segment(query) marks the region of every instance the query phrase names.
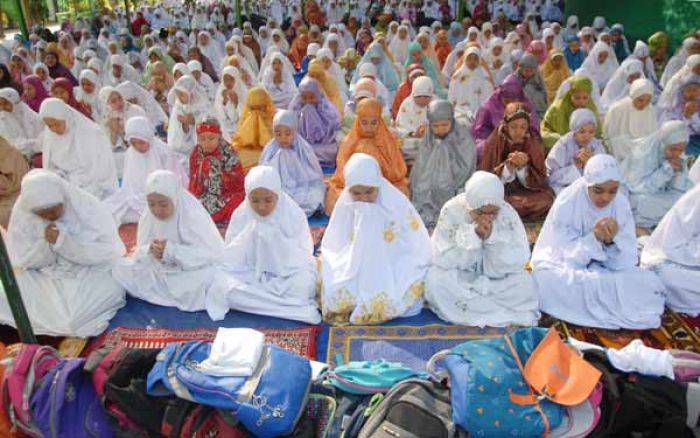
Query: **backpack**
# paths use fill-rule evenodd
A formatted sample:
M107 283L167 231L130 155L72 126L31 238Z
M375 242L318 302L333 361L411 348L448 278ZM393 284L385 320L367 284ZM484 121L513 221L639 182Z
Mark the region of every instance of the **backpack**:
M100 403L89 375L83 371L84 359L66 359L61 361L43 377L31 398L31 412L35 423L41 431L44 437L56 438L61 437L74 438L91 437L110 438L114 435L112 425Z
M681 385L665 377L652 377L639 374L622 372L613 367L608 360L605 352L594 350L586 350L583 357L602 372L601 381L605 388L601 405L602 417L589 437L626 437L631 436L664 438L669 437L693 437L692 431L686 426L687 409L686 389Z
M189 414L185 419L179 437L182 438L202 438L215 437L238 438L245 438L249 435L239 427L236 426L236 421L229 415L225 414L218 410L204 405L197 405Z
M168 400L164 398L149 396L146 392L146 377L156 360L158 350L146 349L116 348L111 350L105 349L99 349L92 353L86 363L85 369L92 374L92 381L105 409L115 420L121 433L132 436L160 436L161 425Z
M382 401L360 431L359 438L381 438L394 437L417 438L455 438L468 436L452 420L452 411L450 401L449 390L444 384L421 379L409 379L398 384L388 392Z
M54 348L47 346L40 346L36 344L24 344L5 359L7 365L2 382L2 405L15 429L28 435L38 437L42 436L40 429L33 423L30 408L30 397L41 380L60 360L59 354Z
M12 424L8 415L6 411L0 405L0 438L13 438L19 436L19 434L12 432ZM2 382L6 367L5 358L10 354L9 349L14 347L7 348L4 344L0 343L0 382Z
M387 362L383 360L374 360L370 361L350 362L346 364L339 365L331 371L326 372L325 377L328 383L345 392L353 394L367 394L386 393L397 383L403 380L414 377L425 378L427 374L410 369L399 363Z

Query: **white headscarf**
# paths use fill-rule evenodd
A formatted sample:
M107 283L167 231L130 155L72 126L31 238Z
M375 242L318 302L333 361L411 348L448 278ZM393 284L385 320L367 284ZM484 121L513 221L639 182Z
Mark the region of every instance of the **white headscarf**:
M138 101L134 104L142 108L145 112L153 127L156 126L167 123L169 117L151 94L141 87L133 82L128 81L120 84L117 89L122 95L125 100L134 100Z
M209 32L205 31L200 31L197 37L197 44L202 54L208 58L212 64L212 65L217 66L221 65L223 58L224 60L225 55L222 49L217 41L213 38ZM199 36L204 34L208 36L208 43L204 44L200 43Z
M593 79L600 89L604 89L615 72L618 66L615 60L616 56L611 47L602 41L598 41L593 47L581 66L583 68L590 73ZM604 51L608 53L608 56L603 64L598 63L598 55Z
M174 205L174 212L167 220L161 220L154 217L149 208L145 210L138 224L137 243L140 251L146 250L154 239L164 239L173 244L191 246L208 255L212 264L220 261L223 248L223 242L220 234L209 214L196 197L183 187L178 176L167 170L156 170L149 175L146 181L145 190L146 196L155 193L168 197Z
M196 141L194 130L194 126L191 126L188 132L183 131L181 122L176 118L180 115L192 114L195 118L195 123L201 119L208 111L209 103L208 99L203 93L202 89L191 76L182 76L176 82L173 88L173 95L175 95L175 90L179 90L188 94L190 99L188 103L184 105L176 96L172 107L168 126L167 141L169 147L182 154L188 154L195 145Z
M11 112L0 111L0 135L18 148L19 150L28 155L36 151L36 146L44 127L43 122L37 113L36 113L23 102L15 89L11 88L2 88L0 91L0 97L10 102L13 108Z
M395 61L403 66L408 56L408 47L411 41L410 37L410 33L408 27L404 25L400 25L396 35L390 40L389 48L394 57ZM401 30L406 30L406 36L403 40L398 36Z
M647 107L640 111L635 108L633 104L633 100L643 95L648 94L653 96L654 86L648 79L641 78L634 81L629 87L628 96L621 99L611 105L606 113L605 120L605 135L611 140L624 136L623 141L643 137L651 134L657 131L658 127L658 112L651 101Z
M258 77L259 80L262 80L263 74L267 69L271 63L276 54L280 53L284 55L277 46L271 45L268 49L261 63L260 69L260 73ZM285 65L285 69L287 69L290 71L295 71L295 70L291 62L287 56L283 56L283 61ZM307 48L307 56L310 52Z
M683 67L668 80L659 99L658 104L661 109L669 109L673 107L673 101L678 92L678 88L684 83L687 78L694 74L693 69L700 65L700 54L695 54L687 58Z
M432 79L427 76L420 76L413 81L411 95L403 101L400 107L396 118L395 125L401 135L405 136L418 129L421 124L427 124L427 116L428 106L422 107L418 106L415 102L414 97L427 96L434 97L434 85Z
M297 93L297 87L294 80L293 69L290 70L284 62L284 55L277 53L272 56L270 63L263 74L262 84L269 93L274 102L276 107L280 108L286 108ZM282 64L282 74L281 72L282 83L278 84L274 83L274 75L273 64L276 59Z
M644 78L644 67L640 60L631 58L627 58L620 66L610 80L605 88L601 97L601 103L604 111L618 100L626 96L628 93L630 86L628 79L631 75L639 74L641 78Z
M48 208L60 204L64 205L64 213L56 222L60 232L66 229L72 234L80 234L81 240L96 242L110 242L112 247L111 258L115 260L126 252L117 231L117 227L109 211L97 198L78 187L71 184L54 173L45 169L33 169L22 179L21 193L14 206L8 229L8 249L13 265L17 268L38 268L56 263L61 258L44 238L44 230L48 223L33 212L39 209Z
M92 115L94 120L99 120L101 117L101 109L100 105L99 92L102 86L102 82L97 73L90 69L85 69L80 72L79 79L79 85L73 89L76 100L84 102L90 106ZM89 94L84 91L81 84L84 79L90 82L94 85L93 92Z
M587 266L578 266L577 254L573 242L592 233L593 227L598 220L604 217L611 217L619 224L619 231L614 242L623 255L618 258L619 267L634 267L637 262L637 250L634 220L628 199L620 189L608 206L598 209L589 198L588 187L610 181L622 182L616 159L608 154L599 154L590 158L586 164L583 176L561 191L549 212L532 253L532 264L536 269L552 267L556 268L569 264L583 269ZM586 264L591 260L586 260Z
M336 204L321 245L323 282L326 293L334 292L334 288L344 285L355 297L357 306L350 318L351 323L357 321L358 310L381 293L386 294L388 313L385 317L391 318L401 316L413 303L404 302L404 295L414 283L423 279L432 255L430 238L416 210L407 198L383 177L378 163L372 156L357 152L347 162L344 169L346 185ZM357 185L377 187L379 192L376 202L372 203L353 201L350 189Z
M226 233L226 246L223 260L227 270L238 271L253 271L259 281L266 272L281 277L286 277L302 270L315 271L316 265L313 255L313 243L305 214L292 198L282 191L280 177L276 170L269 166L258 166L251 169L245 179L246 200L234 211ZM264 188L276 194L278 198L274 211L266 217L259 216L250 205L250 194L257 188Z
M641 191L645 180L665 162L664 154L666 146L681 143L686 143L690 140L685 122L676 120L665 122L658 131L648 136L633 140L630 149L629 154L621 165L621 169L626 181L627 185L632 192ZM687 180L687 165L683 162L683 168L682 173Z
M700 185L697 185L685 193L675 204L670 211L666 214L647 241L641 255L641 265L648 268L669 261L685 266L696 268L700 267L700 261L695 247L683 244L690 238L697 236L700 232Z
M678 52L668 62L660 80L660 83L662 87L666 88L669 80L684 66L689 55L689 50L694 46L700 44L700 40L694 37L688 37L683 42Z
M134 67L127 62L125 55L121 54L115 54L110 57L110 66L108 71L104 72L107 84L116 87L121 83L126 81L139 82L140 76ZM113 73L113 67L114 65L122 67L121 78L116 78Z
M46 127L43 134L43 167L54 172L99 198L103 198L115 191L117 182L115 165L110 141L99 126L59 99L49 98L42 103L39 114L43 118L52 118L66 122L66 132L61 135L55 133Z
M237 122L243 108L248 89L243 81L237 68L232 66L228 66L223 69L221 76L221 81L216 92L214 102L214 108L216 116L227 138L231 138L234 133L237 126ZM225 75L234 78L235 82L233 90L238 97L238 101L235 107L231 101L224 105L223 93L226 89L224 81Z

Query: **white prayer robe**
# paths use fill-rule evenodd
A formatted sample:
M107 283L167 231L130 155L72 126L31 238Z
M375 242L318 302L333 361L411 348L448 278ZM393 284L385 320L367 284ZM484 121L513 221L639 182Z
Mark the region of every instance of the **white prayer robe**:
M203 95L202 91L195 80L190 76L186 75L179 78L175 84L172 90L179 90L188 94L190 101L186 104L182 103L179 98L175 97L175 102L172 107L168 126L167 143L170 148L182 155L183 162L187 161L190 153L196 144L196 138L195 125L189 125L187 130L178 119L178 116L185 115L192 115L195 119L195 123L207 112L209 104L207 97Z
M467 67L465 62L453 75L448 88L448 100L453 104L457 117L461 117L469 119L475 114L484 101L490 97L494 90L487 73L481 66L477 66L475 70L471 70Z
M645 244L641 256L641 265L656 272L666 287L667 293L666 303L673 311L689 314L695 316L700 313L700 186L696 186L684 194L664 217Z
M241 78L237 67L229 66L223 69L222 74L222 78L215 96L214 103L214 111L221 127L223 135L228 139L232 138L236 131L239 117L242 112L247 94L247 88ZM227 90L223 80L225 76L233 77L235 82L233 90L239 100L235 106L232 100L224 104L223 92Z
M150 174L146 182L145 194L157 193L167 197L173 202L175 209L171 217L164 221L157 219L148 208L140 218L137 234L137 246L134 254L121 260L114 269L113 276L132 296L159 305L176 307L183 311L197 311L205 309L206 294L219 271L215 264L220 261L223 248L223 241L209 214L197 199L183 187L177 175L167 170L158 170ZM150 245L156 239L166 240L166 245L162 260L158 260L149 252Z
M43 158L43 167L56 173L67 180L101 199L105 198L110 195L116 190L117 182L116 169L110 141L100 126L69 106L59 99L53 98L48 98L41 104L40 113L41 118L52 118L66 122L66 132L61 135L55 133L47 127L44 129L42 150Z
M633 100L645 94L653 95L654 85L650 80L639 78L631 84L628 96L621 99L611 105L605 114L604 129L605 137L608 139L612 154L621 162L629 155L632 141L653 134L659 130L658 111L651 102L641 111L636 109L633 104Z
M430 238L415 208L402 193L381 176L381 171L375 159L365 154L357 153L350 158L344 169L346 186L335 207L321 245L321 263L323 286L322 308L325 321L333 322L348 322L355 324L377 324L397 317L416 315L422 307L424 288L424 277L431 258ZM348 189L355 185L378 187L379 193L376 202L354 202Z
M0 90L0 97L6 100L12 104L12 110L8 112L0 110L0 135L13 145L26 156L30 156L41 151L42 135L44 127L44 123L38 114L21 101L18 92L11 88L4 88Z
M621 169L630 193L630 201L636 222L638 226L650 228L658 224L662 217L693 184L688 175L687 157L682 155L682 167L680 171L676 172L664 157L665 148L669 145L688 141L687 127L683 121L671 121L663 124L659 131L643 138L633 141L628 158L623 161Z
M148 119L144 117L133 117L127 121L125 129L125 138L127 142L134 138L145 141L151 145L145 153L141 153L133 147L129 147L124 154L124 169L121 187L112 195L105 200L111 211L117 223L137 223L147 207L145 190L146 180L149 174L156 170L168 170L178 175L184 187L188 186L188 177L178 155L165 144L154 136L153 128Z
M417 138L411 137L411 134L417 131L422 124L428 129L428 121L427 116L428 106L422 107L416 104L414 97L419 96L433 96L433 84L431 79L426 76L422 76L415 79L412 88L412 94L401 103L395 122L395 127L402 141L401 148L405 158L408 163L412 163L416 158L419 146L423 141L423 137Z
M615 160L611 155L600 154L593 157L587 162L583 176L560 193L546 219L534 249L531 260L540 295L540 309L555 317L577 325L615 329L647 329L659 327L664 307L664 288L656 274L637 268L637 248L634 222L629 202L621 190L610 204L598 210L588 196L588 186L621 179ZM605 245L596 239L593 232L594 224L603 217L612 217L618 222L619 230L611 245Z
M256 314L300 321L312 324L319 324L321 319L315 300L317 277L316 262L313 256L313 243L305 214L293 200L281 190L281 183L277 170L268 166L256 166L246 176L245 188L248 195L257 188L264 188L277 194L278 200L274 211L266 217L261 217L251 208L249 198L233 213L226 235L226 245L222 259L222 272L207 302L207 311L213 320L223 319L229 308Z
M85 191L67 182L54 173L43 169L36 169L27 174L22 182L22 192L14 207L9 225L7 245L23 300L35 333L56 336L76 336L83 337L96 336L106 329L109 321L125 303L123 289L112 279L111 268L125 250L117 232L117 227L105 206L96 198ZM57 241L51 245L44 237L44 231L49 223L35 214L35 210L53 206L62 203L65 211L53 224L58 228L59 234ZM0 299L0 322L14 326L14 320L4 294Z
M503 199L504 188L498 177L490 173L479 171L474 174L466 184L464 193L456 196L445 204L432 237L433 251L433 264L426 275L426 300L434 312L441 318L452 323L473 326L535 325L539 318L536 284L530 274L525 271L525 265L531 255L525 229L516 211ZM486 205L494 205L500 208L489 237L484 240L476 234L476 225L468 212Z

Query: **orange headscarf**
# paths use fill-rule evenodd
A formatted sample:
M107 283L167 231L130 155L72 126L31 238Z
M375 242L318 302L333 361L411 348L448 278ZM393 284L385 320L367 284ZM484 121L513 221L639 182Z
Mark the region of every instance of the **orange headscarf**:
M441 69L443 68L448 56L452 50L451 46L448 39L448 35L447 31L443 29L438 32L437 36L437 40L434 47Z
M356 110L357 116L352 128L340 145L337 158L336 171L330 181L326 199L326 213L331 213L340 194L345 185L343 170L344 166L353 154L360 152L370 155L378 161L383 175L387 180L408 196L409 195L407 175L407 168L400 147L399 139L389 130L382 117L382 104L375 98L366 98L359 103ZM376 118L378 124L376 134L371 137L364 136L360 128L362 119Z
M329 100L338 110L342 118L344 111L342 99L338 86L334 78L330 76L319 60L315 59L308 64L308 76L317 80Z
M307 31L302 31L302 33L296 37L292 43L288 56L296 70L300 70L303 59L306 57L307 49L309 42L309 37Z
M251 168L257 165L258 159L264 146L272 139L272 123L276 110L272 99L264 87L254 87L249 90L236 131L232 139L232 145L239 153L242 164L246 172Z

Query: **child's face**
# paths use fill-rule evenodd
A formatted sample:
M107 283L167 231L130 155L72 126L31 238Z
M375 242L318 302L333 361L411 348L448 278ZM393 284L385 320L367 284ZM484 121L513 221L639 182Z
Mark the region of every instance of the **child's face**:
M30 99L34 98L36 94L36 90L35 89L32 85L27 83L27 84L24 85L24 94Z
M579 146L584 147L588 146L594 137L595 135L595 124L586 124L577 130L574 134L574 138L576 142Z
M479 63L479 58L476 54L471 54L467 56L465 63L468 69L472 70L476 69Z
M248 200L251 207L255 213L262 217L266 217L273 213L276 207L278 200L278 195L270 190L263 188L256 188L248 194Z
M223 80L225 87L225 88L230 90L234 88L235 84L235 79L233 76L229 75L225 75L223 76Z
M70 97L68 91L61 87L52 87L51 93L52 97L58 98L66 103L68 103Z
M568 43L569 48L572 53L576 53L579 51L580 47L580 42L578 41L572 41Z
M577 91L572 94L571 100L574 107L578 108L582 108L586 106L590 98L590 94L585 91Z
M153 216L160 221L164 221L170 218L174 213L175 207L171 199L166 196L156 193L151 193L147 195L147 201L149 209Z
M272 68L275 73L281 73L283 69L283 67L282 63L279 59L275 59L272 63Z
M527 119L520 118L507 123L506 127L509 137L513 143L518 143L524 139L529 127Z
M696 84L690 84L684 88L682 92L682 97L684 102L688 102L695 101L700 99L700 85Z
M433 134L440 138L444 137L449 133L452 128L452 120L439 120L430 123L430 128Z
M650 103L652 99L652 95L650 94L644 94L635 98L634 98L632 102L635 109L639 111L641 111L645 109Z
M604 183L598 184L588 187L588 193L591 201L597 209L602 209L611 203L616 197L619 187L619 182L610 180Z
M202 148L204 152L209 153L213 152L218 146L220 141L221 134L209 132L205 132L197 135L197 141L198 145Z
M311 91L304 91L301 93L302 103L305 104L317 104L318 102L316 95Z
M374 116L368 116L360 119L360 133L363 138L373 138L376 136L378 129L379 121L378 117Z
M83 91L87 94L92 94L94 90L95 87L93 83L87 79L83 79L82 81L81 79L81 87Z
M683 143L670 144L665 147L664 154L666 159L677 159L681 157L685 151L687 143L683 142Z
M378 197L379 192L378 187L359 185L355 185L348 190L354 202L358 202L375 203Z
M273 132L274 137L281 147L287 148L291 146L293 142L294 138L294 132L291 128L286 126L281 125L274 127Z
M189 93L186 92L181 90L175 89L175 93L179 101L183 104L188 104L190 100L190 98Z
M599 53L597 59L599 64L603 64L607 60L609 55L607 51L603 51Z
M133 138L129 140L130 145L137 151L143 154L144 153L148 152L150 148L150 143L141 139Z
M431 96L417 96L413 98L416 105L422 108L426 107L430 102L431 100Z

